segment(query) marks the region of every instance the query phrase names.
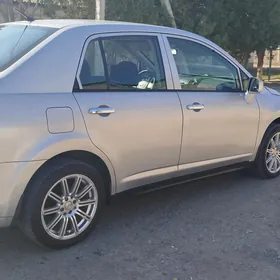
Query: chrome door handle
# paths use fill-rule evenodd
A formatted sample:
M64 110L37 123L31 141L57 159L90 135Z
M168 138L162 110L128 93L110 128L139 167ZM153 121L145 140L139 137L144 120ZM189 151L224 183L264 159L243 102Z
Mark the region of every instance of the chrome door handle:
M187 109L189 110L193 110L193 111L197 112L204 109L204 105L199 103L196 103L195 101L195 103L187 105Z
M113 113L115 113L115 109L110 107L100 107L96 108L93 108L89 109L89 113L95 115L95 114L102 115L109 115Z

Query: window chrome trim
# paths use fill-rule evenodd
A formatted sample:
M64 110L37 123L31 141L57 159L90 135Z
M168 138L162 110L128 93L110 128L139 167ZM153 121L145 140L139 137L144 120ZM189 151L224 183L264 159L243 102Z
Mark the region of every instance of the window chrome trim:
M160 33L150 32L106 32L108 33L97 34L91 35L93 36L88 37L84 44L80 59L79 64L76 75L80 90L79 91L83 91L83 87L81 82L80 77L81 72L83 63L88 46L92 41L104 38L112 37L129 36L139 36L152 37L157 38L157 40L159 48L158 48L160 52L159 54L162 61L163 68L165 77L167 90L173 90L174 88L172 76L169 65L169 63L165 55L165 45L163 41L162 37ZM148 91L150 92L159 91L161 90L139 90L140 92L144 92ZM109 92L114 91L115 90L108 90L104 90ZM90 90L90 92L94 92L96 90ZM103 90L98 90L98 92L101 91L105 91ZM126 91L128 90L124 90L124 92Z
M174 83L174 88L177 90L184 91L182 88L179 78L179 75L175 60L172 54L171 49L168 38L170 37L173 38L181 39L194 42L207 48L215 52L219 55L221 56L227 61L235 68L237 72L240 85L240 90L239 90L235 92L239 92L243 90L242 80L241 79L240 68L228 57L216 48L215 47L197 39L191 37L178 35L175 35L167 33L162 34L167 54L172 73L176 73L173 75Z

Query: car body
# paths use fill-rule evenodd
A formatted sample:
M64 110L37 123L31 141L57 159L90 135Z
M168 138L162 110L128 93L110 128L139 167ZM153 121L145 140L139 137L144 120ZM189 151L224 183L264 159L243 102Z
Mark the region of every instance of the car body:
M23 28L22 34L28 30L52 30L22 52L18 51L13 59L0 63L0 183L1 187L0 208L0 227L9 226L13 220L25 214L25 196L29 196L37 177L43 176L46 165L50 170L53 162L63 159L80 161L93 166L101 174L106 192L110 196L133 188L195 173L246 162L255 162L262 142L269 128L280 123L280 99L277 91L258 85L254 88L251 83L256 82L248 71L226 52L209 40L188 32L171 28L129 23L80 20L37 20L33 22L19 22L0 25L0 30L6 28ZM74 208L72 199L68 204L64 201L64 209ZM278 174L278 161L272 174ZM277 161L278 153L273 150ZM22 42L21 49L27 48ZM29 205L33 203L28 197Z

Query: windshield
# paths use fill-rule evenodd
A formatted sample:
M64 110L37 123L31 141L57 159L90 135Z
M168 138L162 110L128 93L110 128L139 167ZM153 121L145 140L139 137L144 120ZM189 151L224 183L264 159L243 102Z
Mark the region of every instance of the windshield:
M22 57L40 43L56 31L57 29L53 28L32 26L24 25L0 25L0 72L6 69Z

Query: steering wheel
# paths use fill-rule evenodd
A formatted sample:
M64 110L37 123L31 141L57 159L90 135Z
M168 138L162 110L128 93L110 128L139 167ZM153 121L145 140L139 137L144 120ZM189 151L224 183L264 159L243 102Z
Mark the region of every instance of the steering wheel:
M141 77L140 78L139 87L145 89L150 88L148 89L152 89L154 86L156 80L155 78L155 74L153 72L146 69L142 70L137 74Z
M138 73L138 75L142 75L143 73L150 72L146 69L142 70Z
M188 85L192 85L198 87L203 81L204 80L208 78L208 75L206 74L203 75L198 78L195 78L195 77L190 80L189 79Z
M199 84L196 78L194 78L188 81L188 85L198 85Z

